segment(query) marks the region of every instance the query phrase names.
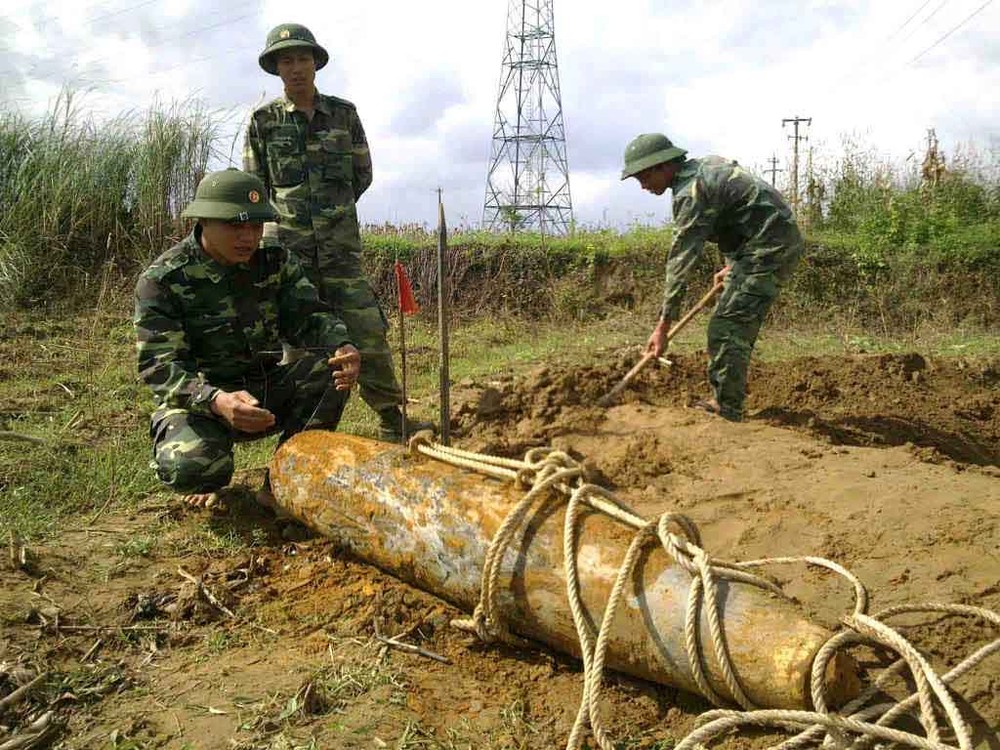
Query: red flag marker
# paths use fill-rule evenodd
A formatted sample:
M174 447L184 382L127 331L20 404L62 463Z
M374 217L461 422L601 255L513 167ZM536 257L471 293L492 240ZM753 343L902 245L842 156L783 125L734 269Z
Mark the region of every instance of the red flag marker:
M403 265L397 259L394 264L394 269L397 281L399 301L399 308L402 314L409 315L418 313L420 309L415 299L410 281Z

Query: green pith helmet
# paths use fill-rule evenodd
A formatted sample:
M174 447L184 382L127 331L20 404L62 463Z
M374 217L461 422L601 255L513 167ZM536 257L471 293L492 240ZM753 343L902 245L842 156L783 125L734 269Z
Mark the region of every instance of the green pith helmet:
M232 222L264 222L277 220L277 214L268 200L264 184L258 177L233 168L207 174L197 186L195 198L182 212L182 218L207 219L216 219Z
M676 147L665 135L657 133L639 135L629 143L624 152L624 166L621 176L622 181L650 167L682 157L686 154L686 150Z
M314 36L310 30L304 26L299 24L289 23L276 26L267 35L264 51L259 56L259 63L262 69L273 75L277 75L277 65L275 55L278 51L295 47L305 47L311 49L314 57L316 71L327 65L329 58L327 51L317 43Z

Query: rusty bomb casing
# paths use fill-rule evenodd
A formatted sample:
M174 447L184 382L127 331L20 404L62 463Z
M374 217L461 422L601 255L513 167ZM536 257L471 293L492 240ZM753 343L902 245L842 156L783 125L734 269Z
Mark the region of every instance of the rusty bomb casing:
M276 503L300 521L366 561L471 613L478 600L485 555L496 530L524 493L512 485L420 456L408 455L403 448L345 434L314 430L298 434L277 449L269 470ZM832 633L805 618L792 603L748 584L720 582L719 604L733 667L750 700L764 708L810 709L808 682L813 656ZM652 545L642 557L613 623L606 660L609 667L631 675L698 693L684 645L684 619L691 577L661 549ZM505 620L512 631L579 658L579 645L565 589L562 536L566 499L552 496L529 513L504 559L500 603ZM583 606L596 630L633 532L599 512L587 510L581 514L577 559ZM853 662L846 656L833 659L826 675L830 702L841 703L857 690ZM708 680L720 695L731 698L711 645L712 641L703 605L700 626Z

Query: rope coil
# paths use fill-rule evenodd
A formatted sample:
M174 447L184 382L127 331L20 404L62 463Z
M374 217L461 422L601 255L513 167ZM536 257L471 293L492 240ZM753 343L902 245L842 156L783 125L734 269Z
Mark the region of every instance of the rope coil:
M565 452L544 448L529 449L521 461L447 447L433 442L432 433L418 433L409 443L410 452L513 483L528 490L506 517L489 545L483 569L480 598L471 619L454 620L452 624L488 642L499 640L521 646L528 644L511 632L499 609L502 561L531 507L556 492L566 500L563 547L567 595L582 654L584 682L580 705L565 748L580 750L588 727L600 750L613 750L614 746L600 716L600 696L611 625L641 553L649 545L658 541L670 558L692 576L684 622L685 645L694 680L703 697L719 707L734 701L742 710L713 710L700 715L697 728L678 744L675 750L691 750L736 727L750 725L782 728L798 734L773 747L786 750L810 746L863 750L880 740L931 750L972 750L971 734L947 686L1000 649L1000 637L982 647L941 677L918 650L883 620L905 613L931 612L980 618L1000 629L1000 613L968 605L933 603L898 606L868 616L868 593L860 579L835 561L811 556L767 558L736 563L714 560L702 549L700 534L694 522L682 514L667 511L652 521L641 517L606 489L584 481L582 467ZM753 704L741 685L729 655L717 598L719 581L739 581L784 597L778 585L749 571L756 568L793 563L823 568L846 579L854 590L853 612L842 620L846 629L836 632L819 650L813 660L810 687L814 711L762 710ZM584 611L576 562L579 516L584 506L609 516L636 532L622 561L596 635ZM829 665L839 651L858 644L881 645L902 657L884 670L869 687L835 714L828 709L825 674ZM712 651L731 701L709 682L699 626L702 608L708 621ZM868 705L890 679L911 675L917 691L899 702ZM926 737L887 726L916 707ZM938 717L942 712L957 746L944 743Z

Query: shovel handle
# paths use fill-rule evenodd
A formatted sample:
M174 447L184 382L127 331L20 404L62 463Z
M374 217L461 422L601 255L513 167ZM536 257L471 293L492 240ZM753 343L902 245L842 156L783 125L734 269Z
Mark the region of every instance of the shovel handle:
M651 352L647 352L643 356L610 391L598 400L598 406L609 406L614 399L638 373L642 371L656 356ZM724 287L724 283L720 282L712 287L694 306L671 327L666 336L668 342L693 319L696 314L709 304L713 297Z
M603 407L611 405L616 397L628 384L655 356L652 352L647 352L643 356L628 372L619 383L618 383L607 393L598 400L598 405Z
M696 304L671 327L666 337L668 342L675 337L677 333L685 327L696 314L706 307L715 295L722 290L724 286L724 282L720 282L712 287Z

